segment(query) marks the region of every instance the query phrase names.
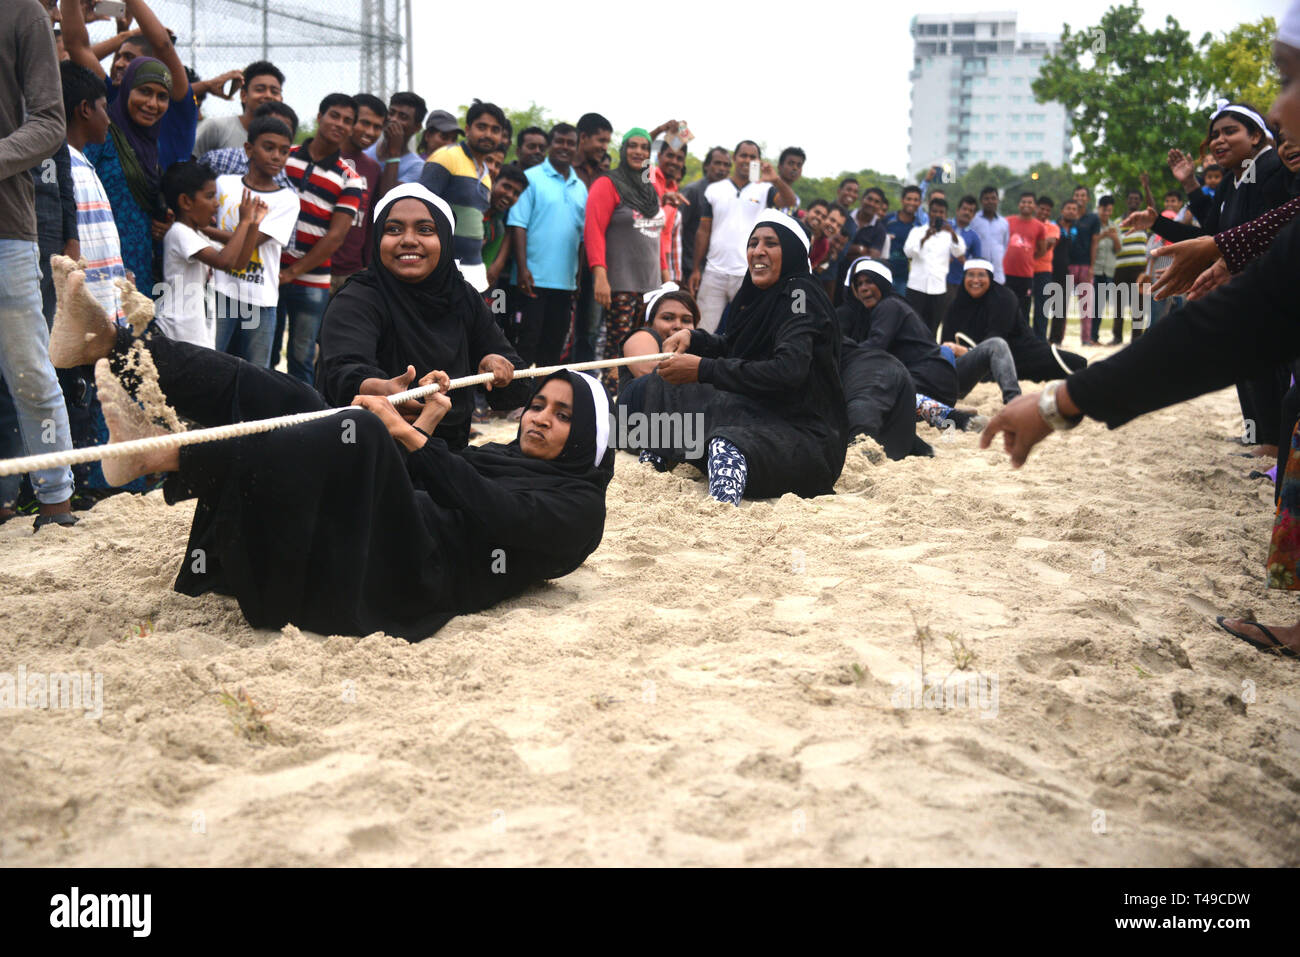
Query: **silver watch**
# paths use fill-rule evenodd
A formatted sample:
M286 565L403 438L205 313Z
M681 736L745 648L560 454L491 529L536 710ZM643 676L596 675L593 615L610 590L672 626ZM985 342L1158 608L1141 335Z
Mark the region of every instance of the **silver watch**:
M1059 410L1056 397L1058 388L1063 384L1063 380L1054 380L1046 384L1040 396L1038 404L1038 411L1045 422L1053 429L1059 431L1068 430L1077 426L1082 420L1082 414L1070 417L1064 416Z

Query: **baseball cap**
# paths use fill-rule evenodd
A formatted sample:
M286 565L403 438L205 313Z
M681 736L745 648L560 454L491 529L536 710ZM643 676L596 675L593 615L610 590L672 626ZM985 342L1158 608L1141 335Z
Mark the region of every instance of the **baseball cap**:
M448 112L444 110L434 110L429 114L424 127L445 133L455 131L463 134L464 130L460 128L458 121Z

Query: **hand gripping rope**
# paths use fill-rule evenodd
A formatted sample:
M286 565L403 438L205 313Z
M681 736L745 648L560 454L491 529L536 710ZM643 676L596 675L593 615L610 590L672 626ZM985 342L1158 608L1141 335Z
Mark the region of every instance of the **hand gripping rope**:
M106 445L0 460L0 477L160 450L192 444L216 441L288 427L358 408L354 406L340 407L157 436ZM579 371L609 368L635 363L661 361L673 354L661 353L652 355L619 358L515 370L514 379L544 377L564 369ZM388 400L395 405L410 400L422 398L439 391L440 385L430 384L388 396ZM450 390L488 383L495 377L491 372L450 380Z

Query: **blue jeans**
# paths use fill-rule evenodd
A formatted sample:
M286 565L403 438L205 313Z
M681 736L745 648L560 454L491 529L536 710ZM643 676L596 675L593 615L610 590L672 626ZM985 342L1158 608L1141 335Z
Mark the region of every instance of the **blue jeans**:
M215 295L215 349L240 357L262 368L269 368L272 338L275 327L276 307L253 306L228 297L217 291Z
M314 365L318 336L324 312L329 300L329 288L317 288L291 284L280 287L279 314L286 319L289 341L287 350L288 360L288 373L293 377L309 385L314 385Z
M68 450L72 448L66 408L56 372L50 361L48 350L49 333L42 310L38 246L33 242L3 239L0 245L0 317L0 374L8 385L16 411L24 452L29 455ZM67 465L31 473L30 480L38 501L43 504L57 504L70 499L73 490L72 471Z

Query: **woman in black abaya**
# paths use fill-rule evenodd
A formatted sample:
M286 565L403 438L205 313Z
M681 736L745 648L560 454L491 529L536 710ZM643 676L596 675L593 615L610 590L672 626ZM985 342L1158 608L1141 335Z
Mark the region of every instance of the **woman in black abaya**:
M685 460L708 473L711 497L738 505L742 497L765 498L792 492L805 497L831 493L843 466L847 436L845 401L839 374L840 338L831 304L809 271L807 238L797 222L770 209L760 215L747 243L749 270L731 307L726 335L717 336L698 330L681 330L664 341L663 351L675 353L651 374L633 380L618 398L631 412L703 414L704 448L651 448L642 455L664 468Z
M1087 360L1080 355L1062 350L1057 350L1064 367L1057 360L1050 345L1034 334L1020 312L1017 298L1007 287L993 282L992 272L973 261L965 265L962 286L958 288L943 323L941 339L946 342L955 341L958 332L979 343L991 337L1001 337L1010 348L1018 377L1023 380L1047 381L1087 366Z
M234 596L250 625L276 629L290 622L317 632L362 635L381 630L414 641L429 636L454 616L487 608L543 580L561 577L576 569L601 542L613 455L608 449L609 409L604 389L591 377L562 370L543 381L527 404L515 442L455 450L435 434L454 401L441 393L429 397L412 424L381 396L356 396L352 408L283 429L104 461L105 478L116 486L151 472L169 472L164 488L168 503L197 497L191 532L175 589L190 596L213 592ZM316 391L302 382L229 355L150 333L141 341L158 372L158 384L177 413L206 427L328 408ZM61 309L52 334L58 363L93 364L113 442L161 433L124 389L137 390L138 344L103 313L76 272L69 280L71 304ZM435 370L421 381L447 384L447 374Z
M451 252L455 218L448 204L420 184L406 184L388 192L376 210L371 267L353 276L330 300L322 322L316 386L332 405L350 404L354 395L390 395L410 388L418 370L441 369L454 378L491 371L497 375L487 394L490 407L502 410L520 408L532 392L525 381L511 386L512 370L521 362L480 296L462 277ZM474 405L474 389L454 390L451 407L437 432L453 448L463 448L468 442ZM407 403L401 411L409 422L419 413L419 403Z

